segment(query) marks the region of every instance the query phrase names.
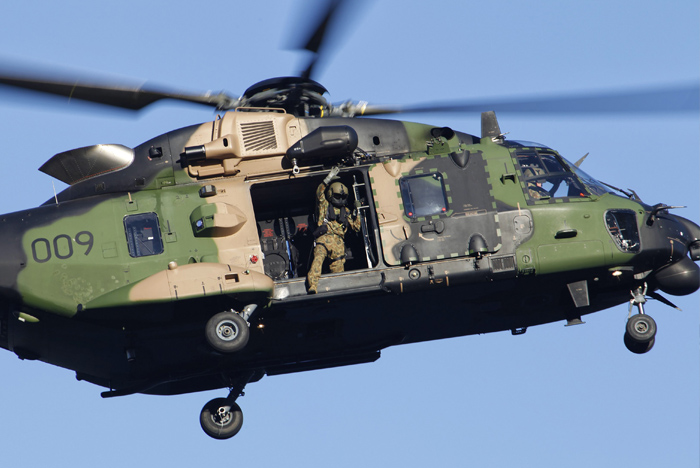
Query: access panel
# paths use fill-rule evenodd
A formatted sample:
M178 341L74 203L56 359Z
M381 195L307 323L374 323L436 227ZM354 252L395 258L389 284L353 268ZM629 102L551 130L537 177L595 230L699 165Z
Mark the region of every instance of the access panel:
M389 265L454 258L474 254L474 245L478 246L478 253L494 253L502 247L495 200L492 195L485 162L480 151L474 152L464 151L455 163L456 156L449 155L431 156L393 160L372 167L370 173L384 256Z

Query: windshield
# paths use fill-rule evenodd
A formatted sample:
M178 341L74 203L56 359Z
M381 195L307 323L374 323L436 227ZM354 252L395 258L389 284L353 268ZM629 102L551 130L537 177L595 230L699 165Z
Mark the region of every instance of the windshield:
M602 195L611 191L601 183L595 179L579 168L565 160L569 167L578 177L584 184L590 193L594 195Z

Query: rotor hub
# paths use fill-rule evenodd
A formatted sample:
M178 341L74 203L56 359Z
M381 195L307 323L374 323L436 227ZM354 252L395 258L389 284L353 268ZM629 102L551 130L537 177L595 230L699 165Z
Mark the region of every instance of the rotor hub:
M282 108L288 113L297 116L314 116L318 117L328 113L329 105L323 95L328 92L325 87L313 80L297 77L279 77L261 81L248 88L243 95L242 100L246 107L277 108Z

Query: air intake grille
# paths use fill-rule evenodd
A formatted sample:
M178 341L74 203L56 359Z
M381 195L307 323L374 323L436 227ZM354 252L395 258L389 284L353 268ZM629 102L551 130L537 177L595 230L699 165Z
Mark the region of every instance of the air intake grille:
M268 121L264 122L253 122L241 123L241 132L245 151L262 151L276 149L277 147L274 125L272 121Z
M514 257L510 256L509 257L491 258L491 262L492 266L494 272L515 270L515 264Z

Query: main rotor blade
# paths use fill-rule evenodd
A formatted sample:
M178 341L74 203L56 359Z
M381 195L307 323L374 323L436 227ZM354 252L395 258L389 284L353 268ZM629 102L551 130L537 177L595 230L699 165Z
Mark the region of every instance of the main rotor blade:
M327 0L326 10L324 14L320 16L318 23L311 31L309 38L301 48L309 51L314 54L307 68L301 73L301 77L305 79L310 79L314 68L320 56L320 51L325 39L328 28L338 8L345 0Z
M499 99L476 101L457 101L442 103L432 103L412 106L400 107L367 105L359 115L375 115L401 113L479 112L485 111L510 112L537 114L604 114L684 112L700 112L700 85L696 83L671 85L663 88L653 88L631 91L604 92L504 100Z
M321 16L320 21L316 27L312 32L306 43L302 48L314 53L318 53L323 42L329 24L337 9L343 0L328 0L325 14Z
M202 104L219 108L226 108L238 100L221 93L191 94L145 89L141 87L136 87L120 85L104 85L65 81L57 81L6 75L0 75L0 84L38 92L66 97L70 99L76 99L131 110L140 110L153 103L163 99L171 99Z

